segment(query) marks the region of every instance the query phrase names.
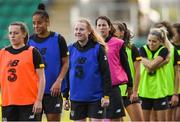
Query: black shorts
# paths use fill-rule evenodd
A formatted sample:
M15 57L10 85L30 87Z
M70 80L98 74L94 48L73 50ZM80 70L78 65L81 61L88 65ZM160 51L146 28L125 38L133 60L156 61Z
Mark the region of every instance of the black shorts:
M54 97L49 94L44 94L43 99L43 103L42 101L43 106L43 110L45 114L60 114L62 111L63 100L61 95Z
M142 104L141 102L142 109L147 110L153 110L151 109L158 110L165 110L169 108L168 99L167 97L155 99L148 98L144 98L140 97Z
M88 117L91 118L102 119L103 117L103 107L101 107L101 100L94 102L81 102L71 101L71 106L70 119L73 120L79 120L84 119Z
M110 98L110 104L107 108L107 113L106 118L111 119L117 119L122 117L126 115L125 114L123 103L122 101L121 92L119 86L114 87L112 88L109 96Z
M123 96L122 99L123 99L123 103L125 108L132 104L136 103L140 103L140 100L139 99L135 101L131 102L129 98L127 96Z
M2 106L2 121L35 121L40 120L36 118L39 118L40 114L33 114L32 111L33 105L12 105L8 106Z

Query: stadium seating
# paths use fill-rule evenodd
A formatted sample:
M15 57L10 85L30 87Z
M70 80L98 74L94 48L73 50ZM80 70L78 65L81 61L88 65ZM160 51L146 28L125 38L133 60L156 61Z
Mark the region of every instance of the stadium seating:
M36 10L37 6L41 1L42 0L0 0L0 9L1 7L0 16L0 49L4 47L5 46L9 45L9 41L7 37L8 31L8 25L13 22L16 21L22 21L26 23L28 27L30 32L32 32L32 15L35 10Z

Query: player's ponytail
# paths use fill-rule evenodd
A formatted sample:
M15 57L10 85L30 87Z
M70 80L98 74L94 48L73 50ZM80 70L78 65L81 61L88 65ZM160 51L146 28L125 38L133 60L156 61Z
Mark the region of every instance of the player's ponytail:
M45 5L43 3L39 3L38 7L36 8L39 10L44 10L45 12L46 8Z

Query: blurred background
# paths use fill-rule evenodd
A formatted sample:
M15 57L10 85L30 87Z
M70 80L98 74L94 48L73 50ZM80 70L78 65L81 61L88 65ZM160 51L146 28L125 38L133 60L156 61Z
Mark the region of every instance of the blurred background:
M32 26L32 14L36 11L37 5L41 2L45 3L47 8L47 12L49 13L50 17L50 30L60 32L66 39L68 44L73 43L73 23L80 18L88 18L94 26L95 20L98 16L103 15L108 16L113 21L117 21L125 22L134 34L133 43L138 47L139 47L146 43L146 38L150 27L155 23L161 21L168 21L172 24L180 21L179 10L180 12L180 0L0 0L0 49L9 44L7 36L8 32L8 26L11 22L16 21L21 21L25 22L28 26L30 33L33 33Z
M168 21L172 24L178 22L180 22L180 18L179 14L180 10L180 0L0 0L0 49L10 44L7 37L8 31L8 26L11 22L16 21L21 21L25 22L28 26L29 30L31 34L33 33L32 22L32 15L36 10L39 3L42 2L46 4L47 10L50 16L50 30L58 32L62 34L66 39L68 44L73 43L73 28L75 21L81 18L88 18L94 26L95 20L98 16L103 15L108 16L113 21L117 21L125 22L134 34L133 43L138 47L139 47L146 43L147 34L151 26L155 23L161 21ZM67 121L69 113L63 110L63 116L62 120Z

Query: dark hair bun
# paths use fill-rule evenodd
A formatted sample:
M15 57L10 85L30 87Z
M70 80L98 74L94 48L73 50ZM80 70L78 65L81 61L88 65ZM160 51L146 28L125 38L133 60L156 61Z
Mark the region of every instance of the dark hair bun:
M45 5L43 3L39 3L38 8L38 10L44 10L45 12Z

